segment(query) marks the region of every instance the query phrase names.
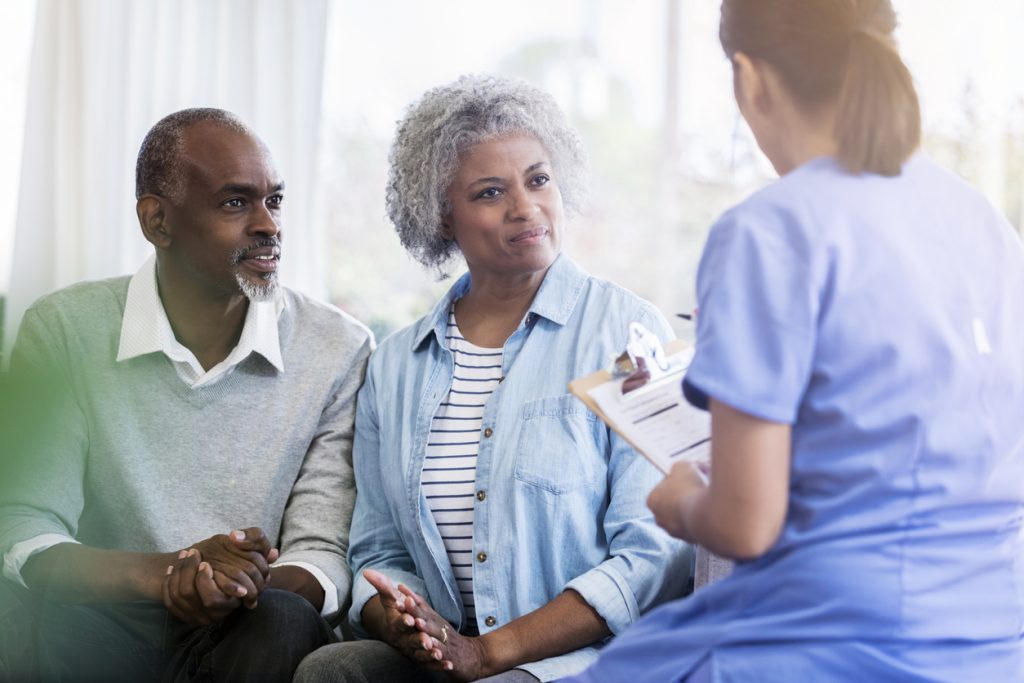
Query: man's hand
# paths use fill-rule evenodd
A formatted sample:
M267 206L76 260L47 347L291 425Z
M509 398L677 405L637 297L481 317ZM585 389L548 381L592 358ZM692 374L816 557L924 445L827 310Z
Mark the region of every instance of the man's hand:
M198 550L191 549L180 551L177 563L168 566L163 582L162 591L163 603L170 613L181 621L196 626L201 626L221 620L242 604L240 598L229 595L223 588L231 586L231 582L220 573L215 573L208 562L202 561Z
M270 573L269 565L279 557L279 551L272 548L269 541L261 529L254 527L243 530L236 530L228 534L220 534L194 544L192 548L199 552L202 560L209 564L215 575L220 574L227 595L240 597L247 607L252 608L256 606L259 594L265 589Z

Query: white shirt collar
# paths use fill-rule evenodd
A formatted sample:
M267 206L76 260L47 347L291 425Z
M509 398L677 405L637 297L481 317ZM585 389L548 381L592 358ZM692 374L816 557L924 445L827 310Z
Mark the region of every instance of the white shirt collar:
M117 358L118 362L150 353L161 352L173 361L181 377L194 387L208 384L225 375L253 352L259 353L280 372L285 371L281 355L277 319L284 307L283 297L278 296L272 301L250 302L239 341L226 359L208 371L204 370L192 352L176 340L158 293L154 254L141 267L129 282L124 311Z

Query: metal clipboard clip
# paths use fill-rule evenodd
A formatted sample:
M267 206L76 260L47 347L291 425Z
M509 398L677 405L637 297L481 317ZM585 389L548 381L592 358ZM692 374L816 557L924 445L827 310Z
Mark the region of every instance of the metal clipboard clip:
M629 399L645 394L649 390L669 380L681 377L687 366L686 360L677 356L669 356L665 351L658 337L638 322L630 322L629 327L629 338L624 352L615 359L609 372L613 379L621 381L621 390L623 399Z

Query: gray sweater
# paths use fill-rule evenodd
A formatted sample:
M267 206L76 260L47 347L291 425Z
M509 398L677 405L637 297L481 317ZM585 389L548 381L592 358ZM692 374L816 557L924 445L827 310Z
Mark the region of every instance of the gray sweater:
M59 375L70 387L70 410L62 411L60 428L52 430L25 456L29 463L13 491L7 485L0 508L0 553L25 540L46 533L63 533L93 547L160 553L179 549L215 534L250 526L261 527L281 553L281 561L304 561L319 567L337 585L339 606L345 603L352 582L346 559L349 529L355 494L351 455L355 399L373 343L371 332L346 314L285 288L285 307L277 321L284 369L280 374L267 360L254 352L218 383L194 389L187 387L164 354L154 353L120 362L115 361L129 278L119 278L71 286L42 299L26 312L12 358L12 369L37 367Z

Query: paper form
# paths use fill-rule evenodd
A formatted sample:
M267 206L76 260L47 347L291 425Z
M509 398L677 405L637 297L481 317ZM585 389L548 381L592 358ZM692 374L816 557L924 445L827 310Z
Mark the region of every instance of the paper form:
M667 473L676 462L683 460L693 461L708 460L710 456L710 414L690 405L683 396L681 382L684 373L680 370L626 395L621 394L622 380L607 381L589 389L588 393L613 426L638 450L648 457L660 470Z

